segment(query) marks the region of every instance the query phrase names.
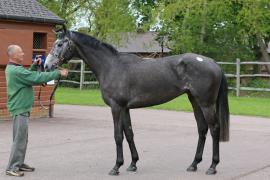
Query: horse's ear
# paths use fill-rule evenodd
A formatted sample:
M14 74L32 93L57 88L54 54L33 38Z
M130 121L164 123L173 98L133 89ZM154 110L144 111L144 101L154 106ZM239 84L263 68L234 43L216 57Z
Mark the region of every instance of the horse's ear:
M63 28L58 26L58 24L52 31L56 34L61 33L59 32L63 31Z
M55 28L51 30L54 32L52 33L57 34L57 32Z

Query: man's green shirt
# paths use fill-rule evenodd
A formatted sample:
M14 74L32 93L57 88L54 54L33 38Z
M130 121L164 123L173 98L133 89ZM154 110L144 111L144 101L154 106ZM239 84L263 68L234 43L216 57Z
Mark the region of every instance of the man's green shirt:
M32 107L34 100L34 96L33 85L40 85L49 81L59 78L60 74L61 73L57 70L56 70L52 72L39 72L35 70L37 70L37 66L36 65L32 65L29 69L29 70L24 68L23 66L12 63L9 63L6 68L5 70L7 86L7 92L8 100L7 105L8 109L13 116L26 112L31 112Z

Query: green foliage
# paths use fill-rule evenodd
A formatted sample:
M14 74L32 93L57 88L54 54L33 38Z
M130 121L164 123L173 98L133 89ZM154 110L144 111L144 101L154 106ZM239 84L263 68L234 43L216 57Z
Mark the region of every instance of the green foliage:
M269 4L269 0L256 1L252 0L239 0L235 1L227 0L186 0L176 1L160 0L158 6L157 13L161 26L160 32L167 35L172 42L170 45L175 53L194 52L212 57L219 61L235 61L236 58L245 59L257 59L258 49L254 49L254 45L258 45L258 39L253 37L260 37L266 40L269 39L269 21L270 17Z
M270 88L270 84L269 79L254 79L250 81L249 82L247 85L248 87L261 88Z
M151 28L153 21L154 14L153 11L157 6L157 0L133 0L132 2L131 0L131 5L134 10L134 12L133 13L137 21L137 26L138 30L136 31L149 31Z
M39 2L57 15L65 20L66 20L68 26L70 26L74 24L76 19L76 13L78 13L84 6L85 8L86 3L90 1L86 0L36 0Z
M269 41L270 28L269 23L270 25L270 1L268 0L240 0L239 2L242 6L241 11L239 11L239 13L237 17L237 23L242 27L238 32L238 36L241 36L243 41L247 44L249 44L252 36L253 37L268 38Z
M136 31L136 23L135 16L133 16L132 10L130 6L129 0L37 0L56 14L64 19L68 22L69 27L73 26L77 26L81 23L88 24L88 27L80 27L78 31L90 34L102 41L106 41L110 43L118 44L120 40L120 36L122 32L132 32Z
M120 40L120 33L125 32L131 32L135 31L136 28L135 23L135 19L129 7L129 1L127 0L102 0L98 5L96 9L93 11L95 18L93 21L94 27L92 34L99 39L103 41L114 42L119 42Z
M167 36L169 41L165 44L171 48L174 54L192 52L205 55L211 57L217 61L235 61L236 58L246 61L251 60L259 60L270 61L266 51L266 44L270 39L270 0L168 0L71 0L37 0L61 17L67 20L70 26L74 26L84 22L88 24L86 27L81 27L79 31L90 34L101 40L118 45L120 41L121 32L147 31L153 29L157 30L161 36Z

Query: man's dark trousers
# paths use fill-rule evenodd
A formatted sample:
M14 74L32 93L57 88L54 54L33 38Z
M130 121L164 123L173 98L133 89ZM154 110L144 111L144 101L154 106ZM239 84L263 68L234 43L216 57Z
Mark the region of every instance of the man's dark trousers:
M28 112L24 113L22 113L13 117L13 142L12 146L11 151L9 162L7 169L8 170L19 170L20 167L24 162L27 146L28 140L28 126L30 113Z

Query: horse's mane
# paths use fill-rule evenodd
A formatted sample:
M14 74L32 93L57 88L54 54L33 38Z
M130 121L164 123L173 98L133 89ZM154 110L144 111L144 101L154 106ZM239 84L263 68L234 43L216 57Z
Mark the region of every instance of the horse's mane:
M79 32L74 31L70 31L72 34L72 38L74 37L82 43L88 44L92 47L97 48L104 47L111 51L113 54L117 55L119 53L116 48L115 48L111 45L104 42L102 42L93 37L89 35L84 34ZM74 35L76 36L73 36Z

